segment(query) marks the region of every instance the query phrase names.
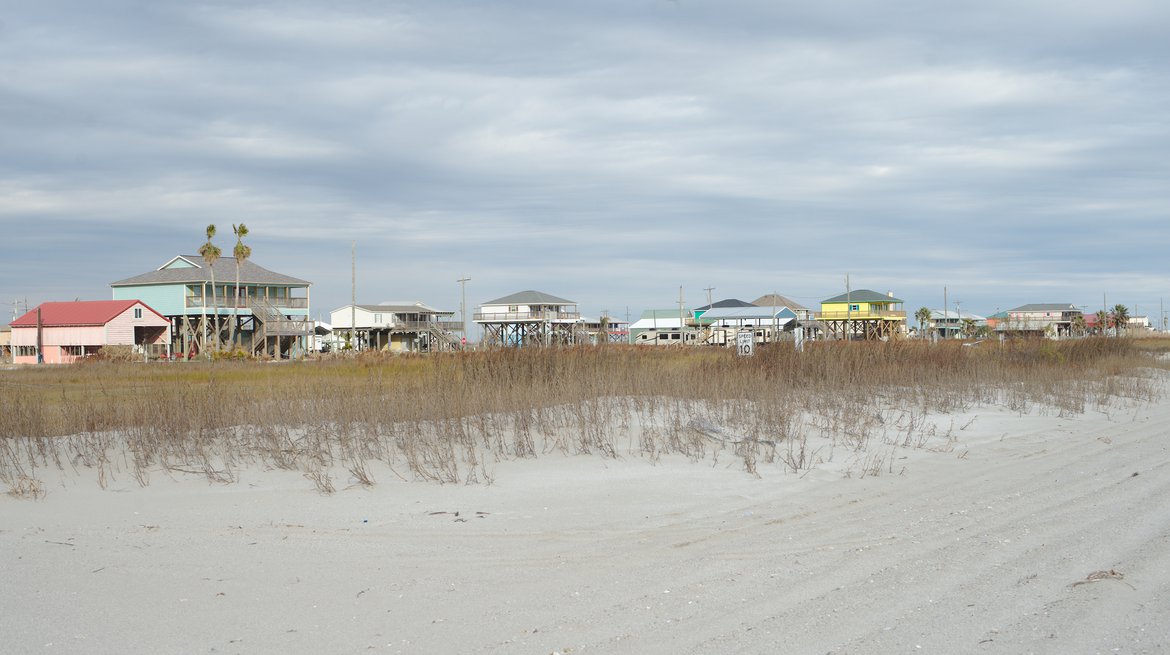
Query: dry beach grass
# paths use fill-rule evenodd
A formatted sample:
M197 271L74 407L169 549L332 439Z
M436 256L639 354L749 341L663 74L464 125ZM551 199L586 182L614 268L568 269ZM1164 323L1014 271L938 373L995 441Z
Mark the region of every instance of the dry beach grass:
M1165 652L1170 646L1170 517L1164 509L1170 485L1163 349L1152 342L1088 341L992 344L819 344L801 355L781 348L740 361L721 351L663 351L617 348L344 359L294 363L93 364L0 373L6 404L0 442L0 545L8 593L0 595L0 633L9 652L426 653L886 653Z
M233 482L243 467L299 471L324 493L342 484L375 484L374 470L401 478L456 483L491 481L493 462L552 453L645 457L680 454L695 460L733 456L749 474L766 465L800 473L834 457L855 457L847 475L875 475L894 470L886 450L874 446L943 448L958 425L940 434L924 417L980 405L1001 405L1022 413L1037 405L1061 414L1077 414L1122 398L1151 399L1158 389L1142 371L1160 366L1161 340L1088 339L1062 342L1042 341L928 344L917 342L812 344L803 354L786 347L765 348L748 360L724 350L617 347L473 352L422 357L378 354L292 363L221 362L150 365L102 361L67 367L27 368L0 374L5 406L0 419L0 481L17 497L38 497L46 491L41 474L47 470L86 469L96 471L99 484L127 475L145 487L156 472L195 473L217 482Z

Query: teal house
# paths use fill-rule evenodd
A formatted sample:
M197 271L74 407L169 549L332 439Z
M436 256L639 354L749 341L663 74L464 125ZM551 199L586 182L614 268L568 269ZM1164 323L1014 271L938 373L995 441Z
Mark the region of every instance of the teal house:
M111 283L114 300L139 299L172 321L172 351L190 357L202 352L218 349L239 349L253 355L275 357L296 357L310 351L314 325L310 319L310 282L266 269L246 259L239 263L239 288L236 287L237 270L235 257L220 257L211 268L199 255L179 255L154 270Z

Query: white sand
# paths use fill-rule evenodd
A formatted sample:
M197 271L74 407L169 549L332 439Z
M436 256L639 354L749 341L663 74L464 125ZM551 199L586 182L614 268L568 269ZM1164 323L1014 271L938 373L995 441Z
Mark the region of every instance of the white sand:
M300 475L252 470L239 484L213 485L197 478L173 481L159 472L145 489L124 474L104 492L90 479L52 481L40 502L0 496L0 554L4 563L0 615L0 650L12 653L353 653L779 653L1026 653L1170 653L1170 400L1104 415L1020 417L994 407L936 421L967 426L954 450L897 449L883 475L846 478L844 457L799 477L767 465L753 478L730 456L707 462L550 456L493 465L494 484L469 486L405 483L376 468L377 486L345 488L325 497Z

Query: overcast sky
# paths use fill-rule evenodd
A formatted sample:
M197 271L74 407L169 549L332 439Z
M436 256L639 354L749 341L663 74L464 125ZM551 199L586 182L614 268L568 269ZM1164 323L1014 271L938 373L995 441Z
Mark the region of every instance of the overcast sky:
M908 307L942 307L944 285L952 307L985 314L1031 302L1067 302L1099 310L1104 297L1156 318L1163 295L1170 301L1170 4L1162 0L1073 0L832 2L643 0L569 2L215 2L0 0L0 302L110 298L109 282L153 270L175 255L196 252L210 222L226 255L233 245L232 223L247 223L255 264L311 281L315 316L350 302L350 245L356 241L358 303L415 300L457 312L460 276L467 276L468 307L531 288L577 301L588 315L675 306L681 285L688 307L731 296L749 301L773 290L813 307L846 288L893 291Z

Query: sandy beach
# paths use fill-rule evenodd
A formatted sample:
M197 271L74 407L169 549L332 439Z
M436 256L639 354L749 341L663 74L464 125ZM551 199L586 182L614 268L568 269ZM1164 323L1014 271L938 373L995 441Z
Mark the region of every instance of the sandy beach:
M896 653L1154 653L1170 651L1170 440L1170 400L1065 416L1035 408L1025 416L992 406L930 419L957 432L949 444L923 447L876 445L888 458L881 474L860 476L843 455L800 474L765 465L753 477L735 457L705 459L545 455L490 464L491 484L453 485L399 480L386 469L373 468L375 486L339 483L337 493L324 496L303 476L285 471L246 470L237 484L212 484L201 476L156 472L145 488L125 473L101 489L87 473L60 473L40 501L0 496L0 552L5 563L0 625L5 652L118 653Z

